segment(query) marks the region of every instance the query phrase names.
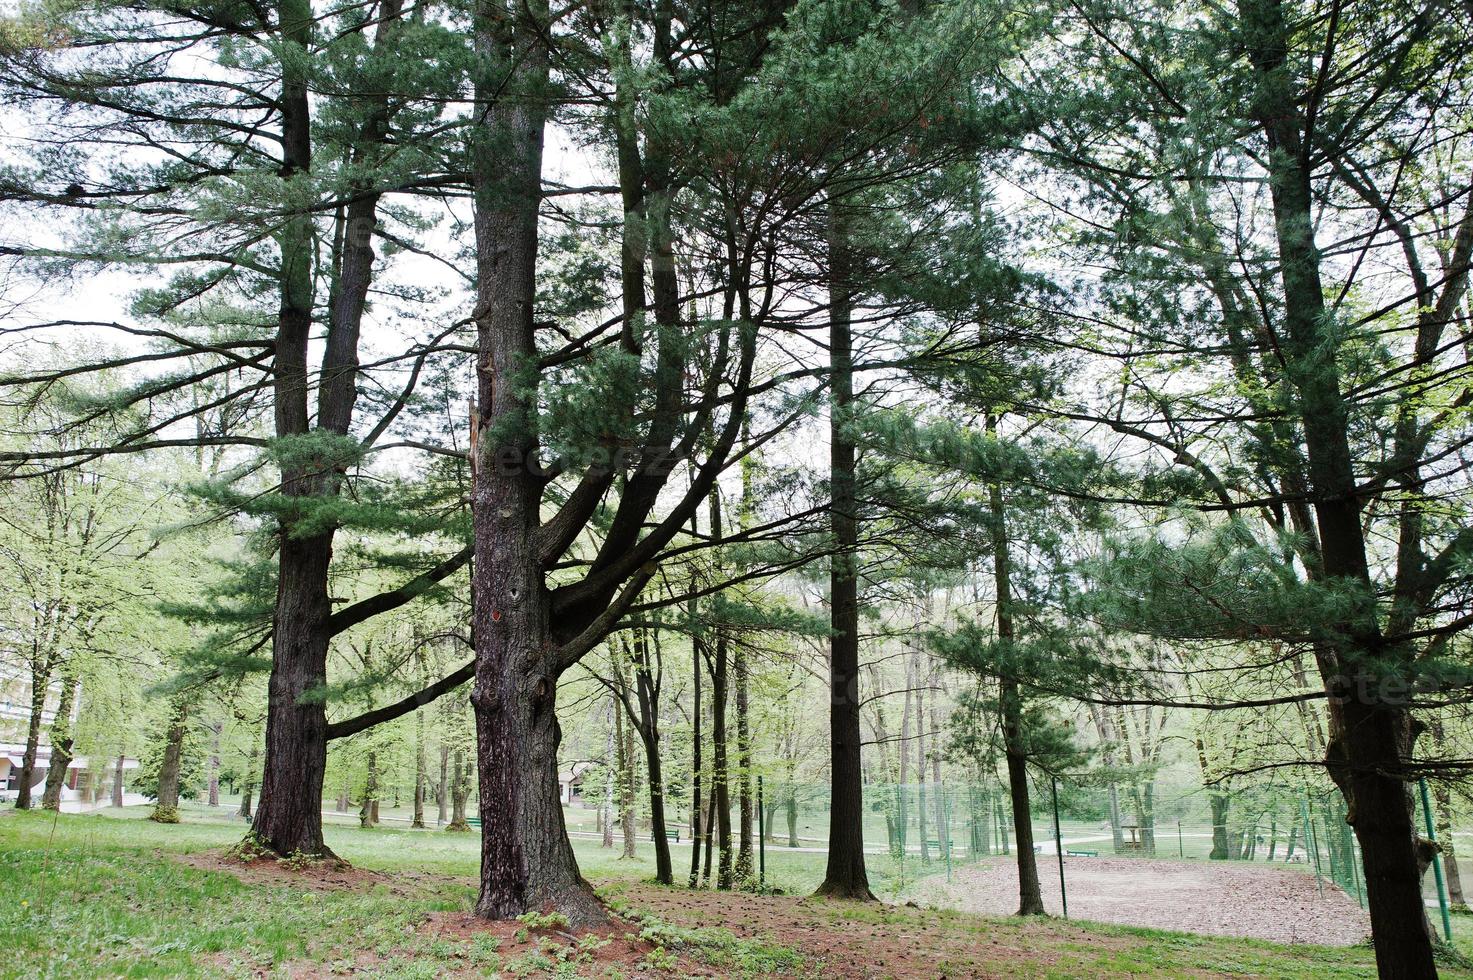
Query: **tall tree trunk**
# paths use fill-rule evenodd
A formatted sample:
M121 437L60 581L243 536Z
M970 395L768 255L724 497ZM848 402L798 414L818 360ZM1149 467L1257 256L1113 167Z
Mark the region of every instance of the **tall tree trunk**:
M1278 268L1284 296L1285 370L1297 396L1297 410L1302 423L1315 516L1320 529L1319 570L1326 582L1350 597L1332 649L1335 657L1320 664L1330 701L1331 737L1327 752L1328 772L1347 798L1350 821L1361 844L1368 904L1378 967L1381 977L1436 977L1432 936L1422 899L1423 847L1416 834L1407 774L1414 736L1408 708L1382 696L1383 663L1408 659L1406 650L1388 642L1382 633L1370 571L1350 443L1348 410L1340 385L1336 319L1326 311L1315 225L1311 149L1304 137L1307 125L1289 58L1290 33L1281 0L1239 0L1243 41L1256 86L1250 111L1266 136L1268 173L1278 249Z
M635 787L632 733L628 732L623 723L623 713L618 705L613 705L614 729L618 780L617 793L623 847L621 859L634 859L637 853L637 837L635 808Z
M701 691L702 665L701 641L697 639L692 645L692 663L693 667L692 688L693 692L692 723L692 794L690 810L690 829L692 849L692 857L688 885L694 889L698 884L703 823L701 817L702 800L701 795L702 741L701 727L702 709ZM695 603L693 599L692 604L692 622L694 618Z
M618 730L619 708L615 702L618 696L611 696L609 725L606 730L605 747L606 773L604 802L599 811L602 847L611 850L614 846L614 812L617 802L619 787L619 765L617 759L619 752L619 734Z
M26 739L19 775L19 783L15 805L15 809L24 810L32 808L32 793L46 698L52 672L53 655L39 653L32 663L30 708Z
M549 597L534 533L539 525L542 485L534 430L538 393L523 380L538 357L533 323L542 162L550 58L546 43L546 0L529 0L512 8L483 0L474 7L475 50L506 73L485 69L476 84L480 105L471 153L477 257L477 445L473 453L475 680L471 698L476 720L482 855L478 915L507 920L530 910L558 910L577 926L603 923L607 915L580 873L566 832L559 793L557 751L561 736L555 710L558 679L565 666L549 627Z
M1020 896L1019 915L1040 915L1044 913L1032 832L1025 735L1022 729L1022 696L1017 678L1004 676L999 685L1003 737L1017 847L1016 852ZM996 596L996 626L999 642L1011 644L1016 638L1011 587L1011 559L1002 488L996 483L989 485L989 493ZM988 433L996 434L996 420L990 415L987 420Z
M208 761L207 801L209 806L214 808L219 806L220 739L223 726L222 722L217 721L211 724L210 729L212 734L210 755Z
M362 798L359 816L361 828L367 829L376 825L378 821L378 798L379 790L377 766L377 755L376 751L370 751L368 755L366 780Z
M439 777L436 796L437 810L437 826L444 826L448 820L449 786L449 779L448 774L450 750L448 745L440 744L439 749L440 762L439 767Z
M862 733L860 719L859 674L858 547L856 468L856 448L848 428L853 410L853 368L852 313L856 263L841 204L831 200L827 217L831 409L830 414L830 525L834 550L830 563L830 717L831 795L829 839L826 874L816 894L845 899L873 900L865 865L863 830Z
M660 680L651 664L651 652L645 630L638 630L635 635L633 654L634 681L639 713L638 728L645 752L649 782L651 830L656 858L656 879L659 884L673 884L673 874L667 830L663 773L659 750L660 733L658 707ZM659 638L656 631L654 640L658 657Z
M161 823L179 823L178 807L180 792L180 774L183 744L187 731L189 701L182 697L176 697L173 701L163 756L159 769L156 801L150 820Z
M735 868L735 879L743 885L753 879L753 848L754 804L751 767L751 738L749 718L749 698L748 655L744 644L737 644L733 667L736 680L737 758L738 807L739 812L738 847Z
M922 864L929 864L930 858L928 827L926 777L926 720L924 678L920 666L921 653L918 649L913 652L916 715L916 768L917 790L916 804L917 826Z
M73 743L71 718L79 695L81 682L79 678L64 675L62 692L56 715L54 716L51 733L52 752L49 760L42 800L42 808L59 812L62 791L73 755L71 751Z
M712 802L715 812L716 845L718 850L717 890L729 890L732 885L732 845L729 778L728 730L726 716L729 692L729 640L724 626L717 624L715 628L711 702L712 708ZM721 505L718 491L712 490L709 502L712 541L721 541L723 536Z
M450 788L451 810L450 820L446 827L447 832L469 832L471 828L467 820L467 802L471 786L469 767L465 761L463 751L457 748L454 752L453 777Z
M1468 905L1462 888L1451 819L1451 787L1445 780L1438 780L1433 787L1433 794L1436 804L1436 830L1444 865L1445 880L1450 903L1457 911L1467 911Z
M268 688L264 775L251 835L255 844L281 854L325 855L320 810L327 746L325 704L313 694L325 686L330 604L326 583L332 554L332 532L296 536L285 519L279 529L277 597L272 631L273 659ZM299 436L309 431L308 399L310 387L308 351L313 318L313 229L310 214L294 213L283 222L277 239L280 254L278 330L274 366L276 436ZM310 0L283 0L278 4L281 44L282 177L305 177L311 166L311 111L307 92L308 54L313 18ZM281 487L286 496L314 496L322 490L322 476L301 462L282 466Z
M422 711L416 711L416 743L412 822L411 829L425 829L424 811L426 775L426 756L424 740L424 720Z
M116 808L122 808L124 804L124 776L126 756L120 753L116 761L114 778L111 792L112 798L112 805Z
M250 820L252 814L252 799L256 781L258 751L256 740L252 738L245 774L240 803L237 813L242 819Z

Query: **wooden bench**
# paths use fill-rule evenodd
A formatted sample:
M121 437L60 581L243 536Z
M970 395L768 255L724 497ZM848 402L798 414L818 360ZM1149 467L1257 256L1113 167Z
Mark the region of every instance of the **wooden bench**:
M469 826L479 828L482 824L481 818L477 816L478 817L469 817L466 821Z
M1064 854L1068 857L1098 857L1100 853L1096 850L1066 849Z
M667 829L664 833L665 839L678 843L680 839L678 830ZM654 840L653 835L651 840Z

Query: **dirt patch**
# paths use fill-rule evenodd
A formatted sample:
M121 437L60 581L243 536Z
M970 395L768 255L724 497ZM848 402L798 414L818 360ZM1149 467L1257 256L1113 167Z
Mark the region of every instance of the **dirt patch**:
M934 911L913 907L846 903L813 898L761 897L738 893L686 892L636 885L622 889L617 899L673 924L690 927L719 926L742 938L756 939L797 949L806 960L798 975L831 978L960 978L1005 977L1044 972L1061 959L1052 947L1078 943L1101 949L1130 946L1131 940L1102 937L1057 921L1046 923L1047 941L1040 941L1036 931L1044 925L1023 922L987 923L954 917L948 921Z
M1318 887L1313 875L1285 868L1257 865L1101 857L1065 859L1065 876L1070 917L1102 922L1165 929L1209 935L1256 938L1280 942L1348 946L1363 942L1369 934L1369 918L1353 898L1327 881ZM912 892L919 902L989 915L1004 915L1017 911L1018 895L1016 864L1010 861L996 861L956 870L949 885L942 874L920 883ZM1056 858L1050 857L1039 866L1046 911L1057 916L1061 910Z
M200 870L228 873L249 884L284 885L300 887L305 884L320 888L365 891L381 884L389 884L398 878L359 868L337 860L301 862L262 857L246 860L223 852L199 852L184 854L166 854L177 861ZM159 852L160 857L166 856L164 852Z

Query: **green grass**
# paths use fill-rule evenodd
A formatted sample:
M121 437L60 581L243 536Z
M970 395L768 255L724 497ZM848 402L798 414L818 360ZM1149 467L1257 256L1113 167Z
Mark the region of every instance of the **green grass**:
M353 890L322 887L308 876L296 882L248 883L229 873L192 867L179 857L224 848L243 836L244 824L186 805L181 825L160 826L142 819L144 808L85 816L8 813L0 824L0 976L169 976L284 975L307 965L325 973L348 968L368 953L381 976L441 976L451 968L474 975L580 976L577 959L555 949L498 950L493 936L453 940L416 935L417 926L432 912L469 911L474 899L479 842L471 835L389 829L365 830L332 822L327 828L329 846L359 868L384 873L384 879ZM1373 968L1369 949L1333 950L1086 924L989 919L951 912L892 906L804 903L825 921L875 932L880 943L923 943L928 935L950 935L957 952L950 965L959 973L987 967L990 944L997 940L1023 950L1046 950L1053 965L1020 971L1036 976L1217 974L1294 977L1369 977ZM767 940L741 939L701 922L664 922L650 916L645 931L658 950L644 968L658 969L675 953L731 976L800 975L808 971L804 953ZM637 902L654 870L648 842L631 862L584 839L574 846L584 873L624 906ZM823 854L791 853L769 850L769 876L791 893L803 894L821 877ZM1459 948L1473 956L1473 916L1459 917ZM674 850L679 878L688 869L689 849ZM1444 975L1473 976L1453 963Z

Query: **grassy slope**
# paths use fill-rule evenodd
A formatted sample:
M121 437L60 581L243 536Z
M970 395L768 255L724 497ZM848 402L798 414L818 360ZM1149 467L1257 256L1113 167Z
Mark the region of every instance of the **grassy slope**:
M477 852L474 839L441 833L328 827L329 844L358 868L385 873L351 888L328 888L310 879L248 884L233 875L189 866L179 856L216 850L240 838L243 826L185 811L186 823L167 827L124 817L6 814L0 823L0 976L173 976L242 974L315 964L326 973L368 950L385 976L440 975L448 964L474 972L556 969L550 959L510 959L468 938L460 943L416 934L429 913L467 911L473 902ZM1313 977L1371 975L1369 951L1296 947L1073 923L1023 923L907 908L793 904L768 908L761 899L741 898L718 921L734 921L738 912L772 913L812 916L814 928L860 930L872 944L906 946L935 940L958 951L951 959L960 973L987 969L989 945L1009 949L1008 972L1055 976L1206 973ZM657 907L661 918L685 927L704 923L702 899L638 884L653 872L648 854L632 862L619 860L590 841L576 845L583 870L623 908ZM785 963L796 973L815 972L833 951L801 948L805 966L754 941L718 942L706 936L707 947L725 945L719 960L729 972L760 971ZM768 869L779 883L795 891L808 890L821 870L822 855L771 854ZM688 849L675 851L677 866L689 860ZM807 945L783 931L790 945ZM582 975L565 964L564 975Z

